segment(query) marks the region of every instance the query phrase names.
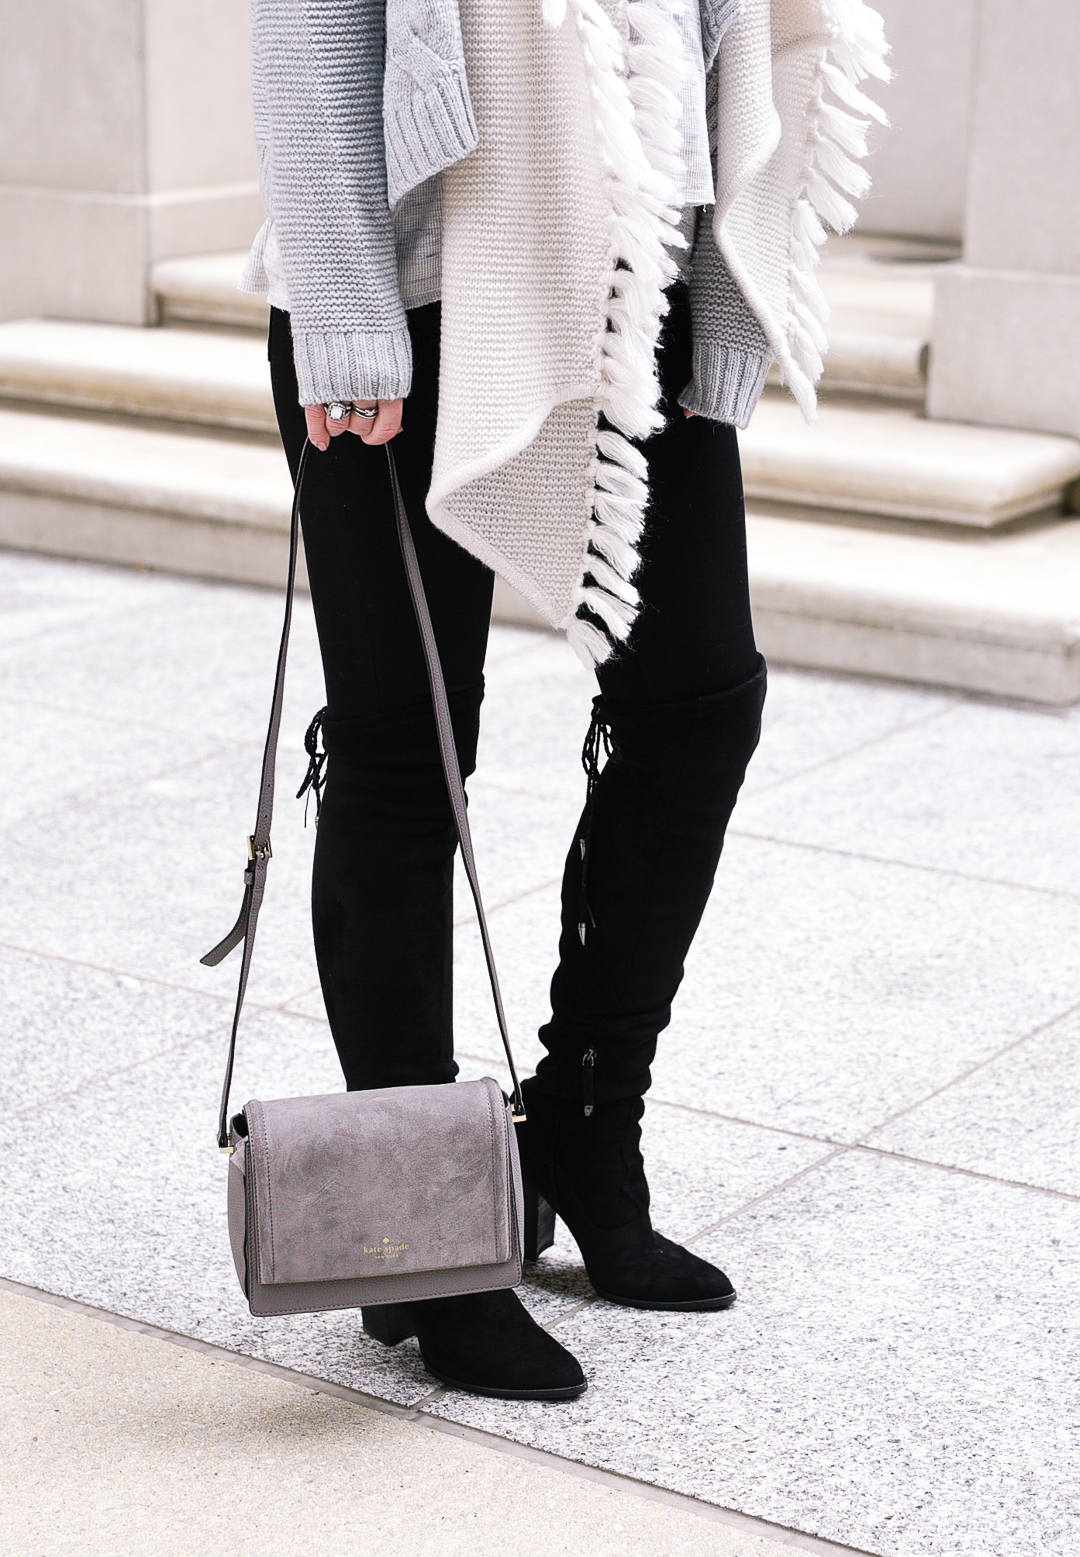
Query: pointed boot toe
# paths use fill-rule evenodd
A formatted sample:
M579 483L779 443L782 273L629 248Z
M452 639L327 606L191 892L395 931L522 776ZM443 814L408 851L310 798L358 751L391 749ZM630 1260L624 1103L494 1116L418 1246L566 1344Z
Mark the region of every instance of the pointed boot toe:
M578 1361L528 1314L513 1290L503 1290L407 1304L426 1369L444 1384L470 1393L499 1398L557 1401L577 1398L588 1386Z
M728 1308L735 1302L737 1294L731 1282L723 1271L654 1230L650 1246L636 1249L625 1245L616 1258L609 1257L599 1264L595 1276L590 1270L590 1279L599 1296L620 1305L653 1310L684 1311L708 1311Z

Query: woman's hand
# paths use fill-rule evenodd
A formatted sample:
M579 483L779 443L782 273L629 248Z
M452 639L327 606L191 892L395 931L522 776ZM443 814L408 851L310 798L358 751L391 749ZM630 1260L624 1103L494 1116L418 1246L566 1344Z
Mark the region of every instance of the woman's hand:
M361 417L354 412L348 418L337 421L328 417L325 405L305 406L305 416L309 440L321 451L326 451L332 438L344 432L354 433L370 446L386 444L400 432L402 424L403 399L389 400L366 400L358 402L366 408L377 407L378 413L375 418Z

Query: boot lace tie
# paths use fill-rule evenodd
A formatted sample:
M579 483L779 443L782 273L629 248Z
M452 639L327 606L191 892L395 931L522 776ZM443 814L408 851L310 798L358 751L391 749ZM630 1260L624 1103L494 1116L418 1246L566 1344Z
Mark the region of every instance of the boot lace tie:
M601 757L610 758L613 749L610 729L601 711L600 699L595 699L592 716L582 751L582 764L587 777L587 789L585 806L582 814L579 844L581 859L581 874L578 916L578 931L581 944L585 944L588 925L596 928L596 921L587 899L587 882L589 851L594 813L595 790L602 770Z
M309 757L308 767L301 785L296 795L297 799L305 798L304 823L306 828L308 815L308 804L313 793L315 800L315 823L317 827L321 811L322 793L325 783L324 771L327 755L325 748L319 751L319 741L326 710L325 706L317 712L311 721L305 734L304 745Z

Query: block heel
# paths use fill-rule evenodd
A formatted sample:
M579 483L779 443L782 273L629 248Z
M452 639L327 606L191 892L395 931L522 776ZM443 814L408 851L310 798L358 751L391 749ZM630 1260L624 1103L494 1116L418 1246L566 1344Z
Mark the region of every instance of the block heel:
M416 1324L410 1316L409 1306L404 1304L386 1305L363 1307L361 1311L363 1331L369 1336L387 1347L392 1347L416 1334Z
M523 1259L528 1262L533 1262L554 1243L556 1212L531 1184L525 1183L523 1187L524 1211L524 1238Z

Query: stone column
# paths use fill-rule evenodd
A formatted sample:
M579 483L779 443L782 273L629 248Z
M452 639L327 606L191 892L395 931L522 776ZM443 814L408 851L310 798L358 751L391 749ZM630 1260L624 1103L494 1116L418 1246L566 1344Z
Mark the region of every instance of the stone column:
M249 243L261 220L249 102L247 0L0 0L4 46L0 58L0 317L43 315L140 324L151 320L148 266L158 257L241 247Z
M978 0L973 118L965 223L964 264L938 280L928 405L931 416L1080 436L1080 6L1073 0Z
M870 0L883 16L891 50L892 83L886 87L872 81L869 92L888 112L890 128L873 132L873 152L869 165L873 180L872 196L860 207L859 232L958 241L962 238L969 133L972 39L976 0Z

